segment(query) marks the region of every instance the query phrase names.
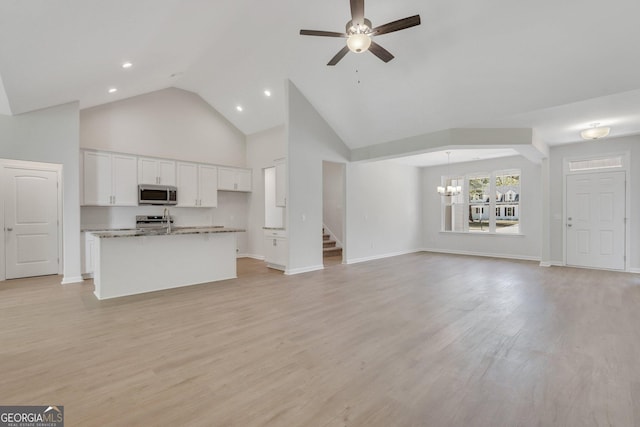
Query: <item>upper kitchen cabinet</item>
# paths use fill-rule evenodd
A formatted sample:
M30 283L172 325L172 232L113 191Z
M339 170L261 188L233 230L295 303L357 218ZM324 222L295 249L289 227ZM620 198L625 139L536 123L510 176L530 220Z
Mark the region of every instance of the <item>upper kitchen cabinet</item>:
M184 162L177 162L177 169L178 207L217 207L218 174L217 167L209 165Z
M275 161L276 175L276 198L275 202L276 206L281 207L286 207L286 159L280 159Z
M83 205L94 206L137 206L137 157L123 154L92 151L83 151Z
M155 184L176 186L176 162L171 160L138 157L138 184Z
M252 170L250 169L230 168L222 167L218 167L218 190L228 191L251 192Z

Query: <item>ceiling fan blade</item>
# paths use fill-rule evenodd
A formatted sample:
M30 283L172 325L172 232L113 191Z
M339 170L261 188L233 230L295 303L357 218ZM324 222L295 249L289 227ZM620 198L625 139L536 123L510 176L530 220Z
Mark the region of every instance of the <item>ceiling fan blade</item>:
M371 30L371 35L380 35L393 32L404 29L419 25L421 23L419 14L413 16L398 20L376 27Z
M352 23L355 25L360 24L364 24L364 0L350 0Z
M391 53L381 46L372 40L369 49L373 54L386 63L393 59L394 57Z
M329 66L333 66L337 64L349 51L349 50L348 46L344 46L327 64Z
M341 37L346 38L348 34L336 32L323 31L313 30L306 30L302 29L304 30L300 30L300 35L314 36L335 37Z

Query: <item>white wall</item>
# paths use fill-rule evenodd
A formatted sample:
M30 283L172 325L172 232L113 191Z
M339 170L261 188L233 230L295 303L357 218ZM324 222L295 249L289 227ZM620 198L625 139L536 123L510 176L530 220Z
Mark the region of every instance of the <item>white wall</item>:
M640 270L640 215L640 197L638 192L640 188L640 135L631 136L583 142L552 147L550 151L550 250L551 264L562 264L564 259L563 252L563 234L564 220L563 203L564 199L563 176L563 158L572 158L588 157L596 155L618 154L622 152L629 152L631 161L630 170L630 181L626 183L631 195L630 200L631 204L630 208L631 216L628 221L630 236L630 246L628 256L630 270L635 271Z
M345 200L345 164L329 162L323 162L323 223L333 234L341 247L344 239L343 234L345 208L344 210Z
M287 86L288 114L288 210L289 258L287 273L292 274L323 268L322 239L322 160L343 163L350 160L350 151L339 137L293 83L289 81Z
M247 136L247 167L253 168L253 190L249 197L248 209L249 213L248 224L248 245L247 253L256 258L264 258L264 238L263 229L265 216L264 201L264 183L262 169L275 166L274 160L286 158L286 130L284 125L268 130Z
M541 166L520 156L455 164L444 166L423 168L423 213L424 223L423 246L426 251L459 253L536 260L541 260L542 236L542 183ZM505 169L516 169L521 169L520 232L520 236L497 234L488 235L476 233L454 233L441 231L441 197L436 191L436 187L440 185L441 175L463 175L479 172L490 172Z
M79 196L79 108L76 102L14 116L0 116L0 158L60 164L63 165L63 266L64 275L63 283L82 282L80 262L80 219Z
M352 163L347 166L347 216L346 239L346 263L352 263L418 251L421 247L422 219L422 196L421 173L419 168L401 165L387 161L367 163Z
M82 148L88 148L151 156L232 166L244 167L246 159L245 136L220 114L196 94L176 88L170 88L82 110L80 114L80 144Z

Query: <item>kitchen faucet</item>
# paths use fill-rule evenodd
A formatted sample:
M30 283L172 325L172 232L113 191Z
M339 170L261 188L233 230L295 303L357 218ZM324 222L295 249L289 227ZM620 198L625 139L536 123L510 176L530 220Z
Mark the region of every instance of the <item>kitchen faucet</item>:
M164 210L163 215L163 219L165 219L167 224L167 229L166 234L170 234L171 232L171 227L170 212L168 207L165 207Z

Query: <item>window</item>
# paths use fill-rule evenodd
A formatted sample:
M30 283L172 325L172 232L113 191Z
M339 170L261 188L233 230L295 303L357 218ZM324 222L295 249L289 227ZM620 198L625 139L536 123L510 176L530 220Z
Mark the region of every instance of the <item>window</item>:
M468 194L469 206L468 231L475 232L487 232L489 231L490 185L490 175L473 176L468 179Z
M519 219L521 190L519 170L509 170L507 171L497 171L490 173L474 174L463 177L443 177L442 182L446 185L460 186L463 190L459 195L442 197L443 211L443 231L450 231L480 233L487 233L491 232L507 234L518 234L520 230L520 223Z
M502 200L496 200L496 207L500 209L501 215L496 215L495 230L499 233L519 233L519 207L520 185L520 171L513 171L511 172L502 172L496 173L495 178L496 192L503 194Z

